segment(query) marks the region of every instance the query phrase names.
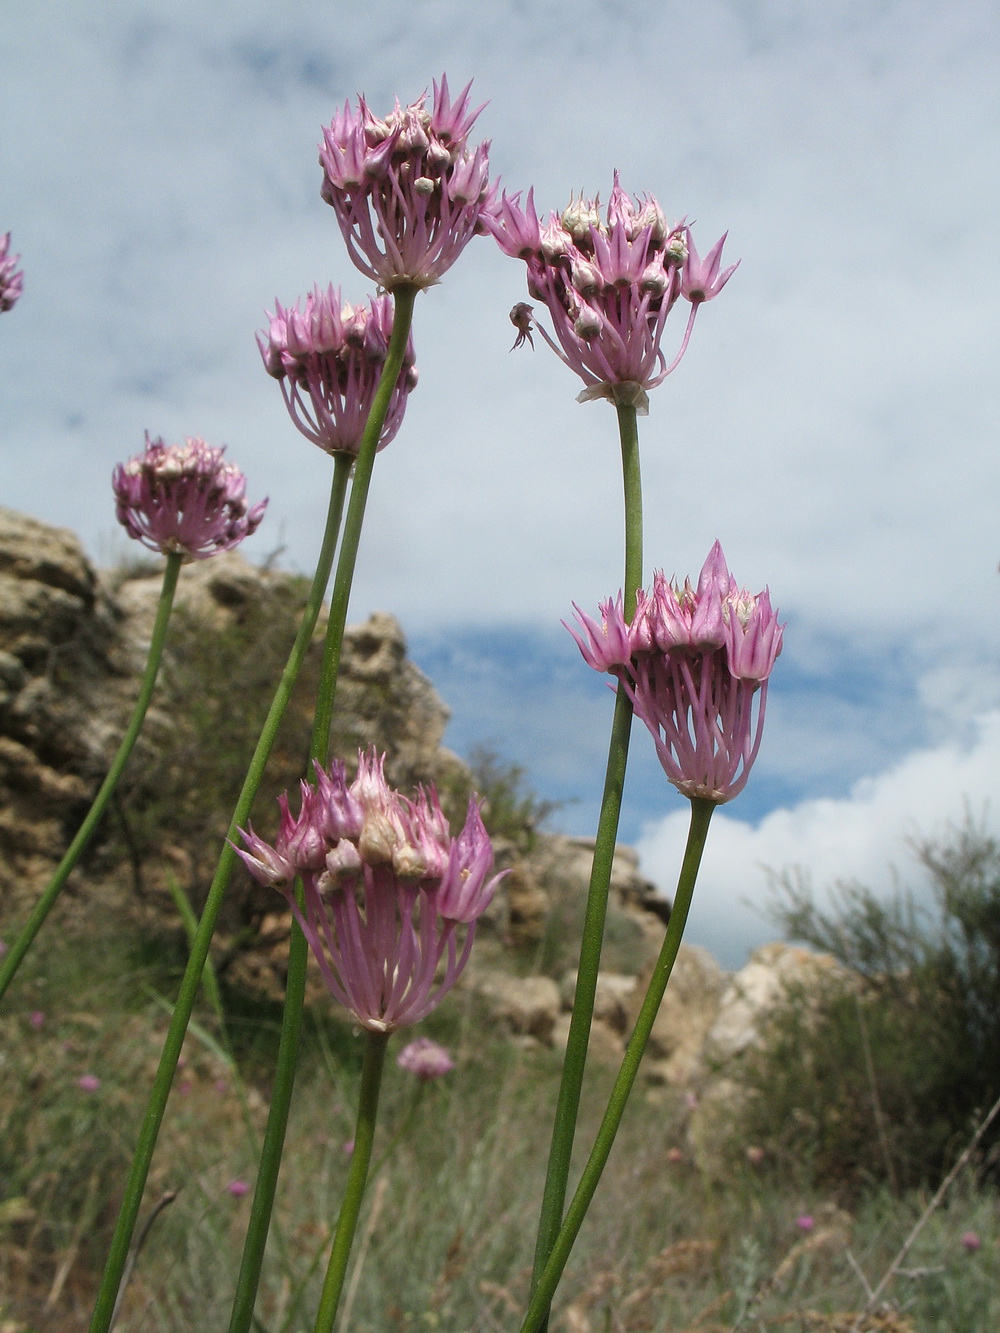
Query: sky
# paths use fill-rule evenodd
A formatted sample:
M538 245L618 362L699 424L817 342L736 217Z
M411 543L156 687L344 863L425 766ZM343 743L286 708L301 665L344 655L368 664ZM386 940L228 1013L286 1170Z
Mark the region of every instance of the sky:
M445 70L454 90L472 78L494 172L509 190L533 188L540 209L562 209L573 192L606 197L616 168L627 192L654 195L672 220L689 219L701 252L728 229L727 255L743 262L723 293L701 311L689 351L640 421L647 573L696 574L716 536L741 584L769 588L788 628L772 681L763 749L745 793L717 814L687 935L734 968L776 929L764 914L769 874L798 866L818 890L850 877L885 888L914 874L909 844L971 819L1000 834L1000 552L997 417L1000 11L986 0L709 0L682 2L378 0L364 6L312 1L4 3L0 52L0 233L10 229L25 272L24 298L0 320L0 503L75 530L102 565L126 554L107 484L114 463L142 449L143 433L224 443L270 511L245 554L311 573L324 519L330 460L296 433L254 344L268 308L332 281L350 301L369 295L320 196L316 144L336 108L362 91L376 111L413 99ZM414 654L454 713L445 742L462 754L483 743L522 767L542 798L563 803L552 825L588 837L595 827L613 701L560 626L574 601L591 611L622 582L621 463L614 414L606 403L576 404L577 380L544 346L511 352L510 306L525 298L524 268L482 237L417 305L414 332L420 378L399 437L378 458L351 609L355 621L378 608L399 616ZM664 892L672 891L687 810L637 731L620 833Z

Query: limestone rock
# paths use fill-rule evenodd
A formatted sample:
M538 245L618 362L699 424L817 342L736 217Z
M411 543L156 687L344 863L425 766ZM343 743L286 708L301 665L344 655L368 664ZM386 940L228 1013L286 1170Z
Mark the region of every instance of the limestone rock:
M472 986L488 1003L495 1018L515 1034L530 1036L545 1044L551 1044L561 1005L558 986L550 978L538 976L521 978L499 972L476 972L471 979Z
M790 996L814 994L832 983L849 984L852 976L832 955L816 953L807 949L779 942L765 945L755 951L746 965L731 978L720 1000L717 1017L706 1035L706 1055L716 1066L724 1066L759 1041L763 1019Z
M645 1056L647 1077L655 1081L683 1087L691 1085L701 1074L706 1036L716 1021L720 1000L727 984L727 976L709 952L701 947L681 944L669 983L655 1020ZM629 1028L633 1025L645 994L652 969L649 965L641 976L635 990L629 1016Z

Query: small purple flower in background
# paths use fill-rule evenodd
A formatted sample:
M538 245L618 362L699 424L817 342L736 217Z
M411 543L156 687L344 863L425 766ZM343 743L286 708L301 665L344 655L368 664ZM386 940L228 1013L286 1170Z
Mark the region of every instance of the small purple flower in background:
M803 1232L808 1233L812 1231L815 1225L814 1218L808 1214L803 1214L796 1218L796 1227Z
M245 499L246 479L239 469L223 460L224 449L212 447L200 438L187 438L183 445L166 445L161 439L151 440L147 432L145 452L116 467L112 479L118 520L131 536L150 549L164 554L181 553L191 559L203 559L236 546L259 526L267 504L266 499L250 509Z
M388 292L403 284L423 288L436 284L475 234L485 231L484 218L494 206L496 187L489 183L489 142L470 149L467 138L483 107L469 111L470 83L452 103L445 77L434 85L430 109L426 94L404 109L399 103L383 121L373 115L362 97L355 111L348 102L324 132L319 158L324 171L322 198L334 208L353 263Z
M280 381L285 403L296 427L310 440L329 453L357 454L385 361L393 322L393 303L387 295L373 299L366 305L342 305L340 292L331 286L324 294L317 288L305 298L303 310L297 304L285 309L276 301L267 332L256 336L267 372ZM407 397L417 383L412 337L408 341L401 372L387 412L378 448L383 448L394 438L402 422Z
M978 1251L982 1245L982 1240L978 1233L970 1230L963 1233L960 1243L965 1250L970 1253Z
M45 1014L41 1011L32 1011L29 1016L29 1022L32 1028L36 1031L41 1030L45 1023Z
M654 740L659 760L669 780L685 795L723 803L742 792L758 752L763 728L768 679L781 648L783 631L766 589L755 596L735 584L716 541L704 565L695 589L688 580L682 588L656 573L651 594L640 591L632 624L624 620L620 599L601 605L602 625L577 611L583 634L569 627L588 665L616 676Z
M8 231L0 242L0 312L6 312L13 308L23 292L23 272L16 268L21 255L9 255L11 235Z
M522 209L519 194L504 196L485 221L504 252L527 263L529 296L545 304L553 323L555 339L539 324L539 334L587 386L578 396L579 402L600 398L635 407L643 416L648 410L648 390L660 384L678 365L688 345L698 306L719 293L737 265L718 274L724 236L701 262L684 223L668 225L659 204L651 196L635 201L623 192L616 172L605 219L601 218L599 200L573 199L562 214L552 213L544 224L536 212L531 190ZM686 328L677 353L668 366L660 346L667 318L680 297L691 303ZM514 347L531 341L533 307L521 302L510 313L518 334Z
M446 1048L428 1038L422 1037L411 1041L402 1049L397 1057L397 1065L415 1076L422 1081L429 1081L440 1077L452 1071L456 1067Z
M299 816L292 815L286 795L279 799L280 825L273 847L249 831L239 830L248 850L238 852L256 881L282 891L304 932L330 993L369 1031L386 1032L418 1022L432 1010L454 984L469 958L477 921L490 902L501 875L490 878L494 855L475 800L470 800L465 826L456 838L451 835L435 793L422 790L410 801L387 786L381 757L359 752L357 778L348 784L343 763L335 762L328 772L315 764L315 786L303 782ZM297 874L302 878L305 911L299 908L291 884ZM459 926L466 926L464 943L459 948Z
M245 1196L249 1191L249 1184L242 1179L236 1178L229 1183L226 1188L228 1193L235 1198L239 1198Z
M92 1074L84 1074L76 1080L77 1086L83 1091L89 1093L97 1092L101 1085L101 1080L96 1076Z

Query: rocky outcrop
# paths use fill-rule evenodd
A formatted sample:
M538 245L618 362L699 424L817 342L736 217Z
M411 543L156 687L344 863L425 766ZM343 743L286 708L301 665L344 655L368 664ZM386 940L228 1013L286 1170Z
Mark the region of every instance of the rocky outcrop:
M162 584L153 559L124 576L96 572L74 534L0 507L0 919L18 913L47 881L95 794L128 722L144 666ZM235 714L259 701L238 697L249 683L231 676L233 665L219 666L221 649L240 655L229 631L248 627L244 657L259 658L261 672L273 666L275 682L289 650L305 592L301 579L252 566L235 552L184 567L178 586L167 653L139 747L123 788L140 812L151 791L169 789L172 770L185 762L181 744L189 718L200 714L212 740L221 745L219 712L206 713L206 681L233 696L228 706ZM394 617L378 613L346 632L333 743L346 757L371 744L386 752L389 779L404 789L432 780L446 789L469 779L463 765L440 744L450 714L427 679L407 657L404 634ZM290 738L276 746L274 787L292 785L303 769L309 722L301 702L296 733L293 700ZM89 869L106 882L116 878L117 866L101 859L102 829ZM170 848L170 868L183 878L193 859L182 847ZM260 644L249 621L270 620L266 627L280 642ZM313 668L320 655L325 623L321 617L310 653ZM205 643L202 675L196 672L199 640ZM229 679L212 679L213 666L230 673ZM119 860L128 860L128 847L118 847ZM216 848L227 819L213 834Z

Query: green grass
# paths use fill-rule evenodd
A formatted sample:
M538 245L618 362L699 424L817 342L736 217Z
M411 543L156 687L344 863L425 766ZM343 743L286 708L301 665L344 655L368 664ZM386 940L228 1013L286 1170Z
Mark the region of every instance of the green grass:
M737 1159L722 1181L700 1175L686 1147L684 1105L659 1088L637 1095L560 1291L554 1328L568 1332L849 1329L836 1312L859 1311L865 1298L855 1263L875 1286L927 1200L924 1192L893 1194L883 1185L857 1195L845 1213L799 1162L778 1173ZM130 1149L167 1018L161 1002L175 983L177 955L116 933L94 904L79 934L55 930L32 956L0 1022L0 1328L6 1333L64 1333L85 1328ZM445 1080L420 1088L393 1061L407 1034L392 1039L372 1176L347 1285L352 1330L517 1330L525 1299L558 1064L557 1054L491 1032L475 998L460 990L422 1029L450 1047L458 1066ZM252 1135L262 1129L277 1012L229 993L226 1023L240 1070L229 1065L207 1002L187 1043L144 1205L144 1215L168 1190L178 1193L152 1226L128 1293L119 1333L177 1333L226 1327L249 1202L228 1187L254 1178ZM322 1006L310 1014L276 1213L279 1234L269 1249L258 1313L266 1333L295 1333L310 1328L347 1166L360 1059L360 1040ZM980 1333L1000 1325L1000 1296L995 1279L1000 1229L996 1195L969 1171L925 1230L889 1293L904 1313L886 1328ZM585 1143L596 1125L613 1072L597 1066L585 1099L580 1136ZM245 1080L251 1133L240 1108L240 1079ZM960 1238L977 1231L983 1246L969 1253ZM90 1093L76 1081L89 1073L101 1080ZM804 1213L815 1219L808 1234L796 1222Z

